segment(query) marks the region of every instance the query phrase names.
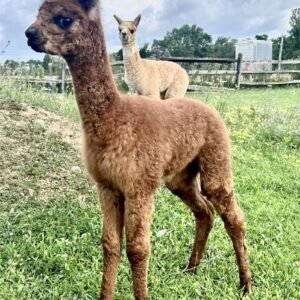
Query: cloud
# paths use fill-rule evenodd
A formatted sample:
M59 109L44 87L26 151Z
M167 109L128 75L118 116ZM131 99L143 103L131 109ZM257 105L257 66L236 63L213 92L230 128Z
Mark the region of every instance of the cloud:
M159 5L145 6L141 12L143 16L138 33L139 46L141 46L146 42L151 43L154 38L158 39L163 37L167 31L180 27L185 24L195 24L214 37L225 36L235 38L240 38L253 37L257 34L268 34L271 38L276 37L286 33L290 29L289 22L292 9L300 6L298 0L288 0L290 1L274 0L271 2L267 0L214 0L210 1L198 0L161 0ZM114 45L114 50L119 44L117 37L117 31L109 31L110 41L110 46ZM112 38L113 34L115 34L116 38Z
M121 48L120 42L118 38L117 24L113 18L114 13L125 19L132 19L141 13L142 17L138 32L138 39L140 47L147 42L151 44L153 40L163 38L167 31L180 27L185 24L195 24L214 37L225 36L236 38L252 37L256 35L265 33L272 37L276 37L286 33L289 29L289 22L292 8L300 7L299 0L275 0L271 1L267 0L183 0L112 0L108 1L102 0L101 4L104 27L107 44L110 51L114 51ZM7 59L29 59L33 57L43 57L27 47L24 32L34 19L42 0L0 0L0 50L8 40L11 40L11 45L7 50L4 56L0 56L0 61Z
M24 60L36 57L40 58L42 55L34 53L27 45L26 39L24 33L26 29L33 21L37 12L38 8L40 4L40 0L1 0L0 13L0 26L2 29L2 33L0 41L0 46L3 47L9 39L11 41L10 45L5 52L0 58L2 61L7 59Z
M0 43L3 41L4 37L4 29L2 25L0 23Z
M297 5L297 1L293 0L286 2L276 0L272 2L265 0L252 0L248 1L238 0L214 0L209 2L201 0L191 0L187 1L173 0L163 0L163 9L158 17L159 23L167 23L170 29L181 23L195 24L203 28L207 32L213 35L223 35L235 37L254 35L260 31L268 33L273 30L287 30L288 24L284 24L284 28L280 28L282 16L282 12L288 10L289 11Z

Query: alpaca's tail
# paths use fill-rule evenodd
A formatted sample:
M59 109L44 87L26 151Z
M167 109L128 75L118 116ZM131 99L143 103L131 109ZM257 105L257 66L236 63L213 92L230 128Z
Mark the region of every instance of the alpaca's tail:
M227 130L223 121L220 117L217 117L212 124L211 128L208 128L207 137L205 143L202 148L199 154L199 165L201 181L201 186L203 194L211 194L217 192L219 189L227 191L227 193L231 193L233 189L232 171L231 158L231 149L230 140L228 135Z

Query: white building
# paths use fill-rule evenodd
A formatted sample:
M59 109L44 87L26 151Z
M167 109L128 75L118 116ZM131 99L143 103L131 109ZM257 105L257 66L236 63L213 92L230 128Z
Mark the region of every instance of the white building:
M249 39L245 39L247 40L242 40L237 42L236 47L236 59L239 53L243 55L242 59L243 61L241 69L243 71L272 71L272 41L268 40L267 41L263 40Z

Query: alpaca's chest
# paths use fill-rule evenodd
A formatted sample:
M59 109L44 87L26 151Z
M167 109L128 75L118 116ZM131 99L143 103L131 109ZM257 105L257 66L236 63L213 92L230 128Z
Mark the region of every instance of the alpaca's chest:
M96 147L89 145L85 145L83 153L86 168L90 176L94 181L99 183L104 181L108 182L113 186L118 189L123 191L125 186L129 186L128 181L132 180L136 173L137 166L131 154L127 153L121 145L119 146L109 147L105 149L100 149Z
M126 83L129 87L138 90L136 91L140 91L143 87L142 80L142 76L138 70L126 70L125 73L125 78L124 78Z

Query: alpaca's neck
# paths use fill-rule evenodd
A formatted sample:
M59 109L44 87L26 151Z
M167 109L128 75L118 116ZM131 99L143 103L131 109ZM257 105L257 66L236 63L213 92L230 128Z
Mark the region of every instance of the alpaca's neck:
M123 45L123 53L124 63L136 63L140 62L141 59L138 46L136 43L131 43L133 44Z
M89 45L84 47L83 51L78 51L79 54L71 57L65 57L69 66L72 77L75 90L76 99L78 104L79 110L83 125L90 125L89 127L96 128L104 122L105 116L108 110L110 110L114 103L119 100L119 94L114 82L106 50L102 28L100 27L93 28L89 41Z

